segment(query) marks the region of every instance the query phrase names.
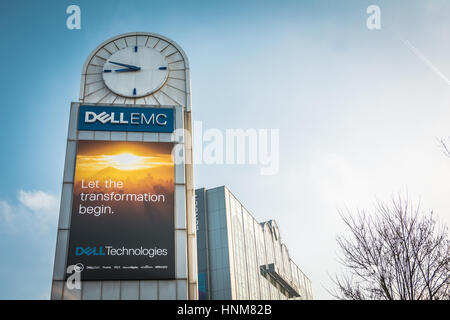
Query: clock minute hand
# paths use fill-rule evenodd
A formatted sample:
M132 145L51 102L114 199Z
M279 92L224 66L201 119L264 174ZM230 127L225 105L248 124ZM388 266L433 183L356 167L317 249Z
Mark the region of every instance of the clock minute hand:
M134 69L138 70L141 68L136 66L121 63L110 61L109 61L109 63L125 67L130 69Z

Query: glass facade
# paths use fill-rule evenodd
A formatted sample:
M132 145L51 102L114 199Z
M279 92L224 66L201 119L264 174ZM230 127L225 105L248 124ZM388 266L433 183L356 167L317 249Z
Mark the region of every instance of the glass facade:
M199 280L201 275L202 281L200 299L275 300L282 299L313 299L311 282L291 259L286 245L281 242L278 226L274 220L258 223L225 186L211 189L196 189L196 201L199 272Z

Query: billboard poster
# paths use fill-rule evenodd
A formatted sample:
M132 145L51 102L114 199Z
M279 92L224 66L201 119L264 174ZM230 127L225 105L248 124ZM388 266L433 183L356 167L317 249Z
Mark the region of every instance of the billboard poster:
M175 279L174 190L174 164L171 154L173 143L133 142L93 141L79 141L76 162L67 266L75 265L77 270L81 271L81 280L146 279Z

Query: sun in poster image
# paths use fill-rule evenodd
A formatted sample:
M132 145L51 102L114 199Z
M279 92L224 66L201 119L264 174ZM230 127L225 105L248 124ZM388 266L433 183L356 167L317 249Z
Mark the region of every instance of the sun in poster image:
M173 144L168 143L91 141L79 141L76 162L72 210L72 226L70 235L68 265L83 265L82 279L93 279L171 279L174 275L174 167L171 153Z

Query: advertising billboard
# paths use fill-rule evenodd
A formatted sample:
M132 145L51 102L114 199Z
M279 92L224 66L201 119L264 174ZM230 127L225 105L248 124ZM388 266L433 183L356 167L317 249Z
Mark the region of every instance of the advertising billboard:
M80 271L82 280L145 279L175 279L174 190L174 164L171 154L173 143L133 142L93 141L79 141L76 160L67 266L73 265Z

